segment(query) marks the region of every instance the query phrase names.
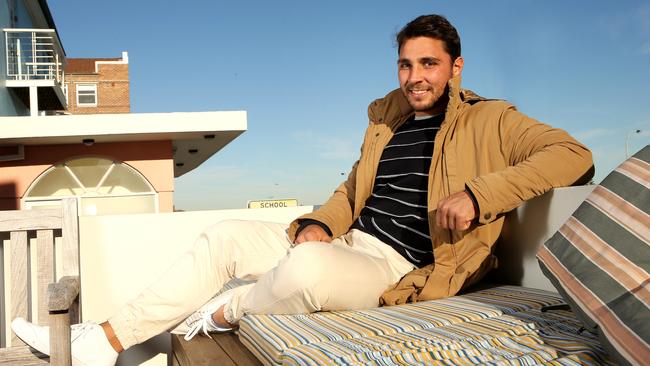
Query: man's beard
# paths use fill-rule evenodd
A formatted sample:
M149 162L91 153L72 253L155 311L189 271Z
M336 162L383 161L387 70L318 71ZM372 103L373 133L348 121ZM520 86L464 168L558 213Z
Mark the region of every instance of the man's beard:
M419 88L416 86L406 85L406 98L411 107L417 112L425 112L430 111L438 107L444 111L445 107L448 101L447 88L440 92L434 87L430 85L426 88ZM423 100L419 99L410 93L413 90L427 90L426 94L427 98Z

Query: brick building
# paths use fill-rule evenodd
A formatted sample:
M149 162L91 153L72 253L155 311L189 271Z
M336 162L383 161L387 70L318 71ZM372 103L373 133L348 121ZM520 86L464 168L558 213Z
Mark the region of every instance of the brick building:
M63 113L75 114L130 113L130 92L129 75L128 52L123 52L121 58L68 58L65 70L66 77L65 86L67 93L68 109Z

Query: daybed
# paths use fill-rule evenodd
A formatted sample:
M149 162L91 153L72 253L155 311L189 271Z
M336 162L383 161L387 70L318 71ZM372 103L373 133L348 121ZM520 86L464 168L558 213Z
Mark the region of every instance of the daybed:
M537 364L588 365L605 364L650 365L650 145L646 147L614 169L598 186L557 189L527 203L508 214L507 223L497 246L501 267L480 284L456 296L432 301L356 311L325 312L306 315L253 315L244 317L240 323L239 340L264 365L418 365L422 364L445 365L494 364L521 365ZM182 343L175 341L175 354L193 360L182 352ZM231 357L233 363L249 364L250 358Z
M499 245L500 268L481 284L458 296L440 300L358 311L326 312L307 315L261 315L247 316L241 321L238 338L246 349L238 348L232 335L215 335L210 339L186 342L180 337L173 338L174 363L179 364L196 364L219 358L222 364L249 365L321 365L328 364L351 365L369 364L388 365L452 364L459 365L484 363L497 364L608 364L613 362L598 341L597 335L583 330L581 324L540 271L535 256L538 246L550 237L592 190L593 186L557 189L524 205L511 213ZM206 355L206 348L210 349L211 355Z
M556 189L528 202L509 213L497 249L500 267L480 284L457 296L439 300L359 311L325 312L307 315L259 315L243 317L238 333L198 337L187 343L178 336L163 335L129 350L120 357L118 364L132 365L141 363L167 365L169 361L177 365L209 364L228 365L311 365L334 364L348 365L369 364L375 365L458 364L613 364L615 359L610 347L606 351L599 339L598 328L585 328L540 270L535 256L542 244L553 235L596 186L584 186ZM302 206L297 208L187 212L160 214L79 217L81 258L81 301L84 319L103 320L112 314L120 305L140 292L190 246L202 228L223 219L260 219L285 223L314 208ZM646 191L650 186L650 173L644 175ZM650 222L647 206L641 219ZM638 352L648 352L647 339L641 338L646 346ZM646 292L648 285L646 281L641 287Z

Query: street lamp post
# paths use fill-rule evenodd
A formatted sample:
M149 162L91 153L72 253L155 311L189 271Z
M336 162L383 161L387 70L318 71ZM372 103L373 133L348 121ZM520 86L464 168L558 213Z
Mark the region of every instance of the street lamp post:
M630 134L634 133L638 134L642 132L640 129L633 129L635 130L628 131L626 135L625 144L625 158L626 160L629 156L628 151L628 142Z

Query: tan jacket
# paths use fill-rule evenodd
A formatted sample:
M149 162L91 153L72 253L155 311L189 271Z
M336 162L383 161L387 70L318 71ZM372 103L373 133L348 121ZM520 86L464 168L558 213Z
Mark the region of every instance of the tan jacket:
M562 130L553 128L524 115L508 102L484 99L467 90L460 89L460 76L449 81L449 101L444 120L435 140L428 181L428 215L435 263L406 274L401 281L382 295L381 302L389 305L452 296L464 287L476 281L497 264L492 249L503 227L503 214L525 201L554 188L588 181L593 173L593 163L590 151ZM378 164L384 148L393 136L395 130L415 113L399 89L372 103L368 109L370 123L366 131L359 160L355 163L346 181L341 184L327 202L316 211L301 217L290 225L289 235L293 241L300 219L314 219L326 224L335 238L346 233L357 218L372 192ZM459 232L441 229L435 224L435 213L438 201L464 189L471 190L479 206L478 220L467 231Z

